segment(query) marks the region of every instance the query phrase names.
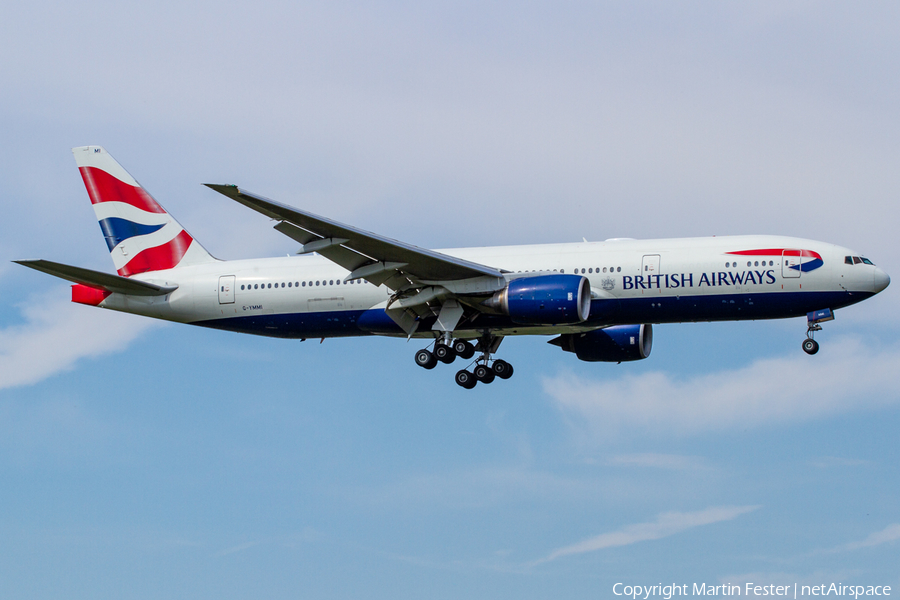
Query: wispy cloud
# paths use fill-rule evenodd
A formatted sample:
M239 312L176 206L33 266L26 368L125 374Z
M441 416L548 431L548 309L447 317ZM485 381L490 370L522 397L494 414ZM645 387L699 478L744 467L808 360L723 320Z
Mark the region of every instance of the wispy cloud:
M256 547L265 542L263 540L259 540L241 544L224 549L220 551L215 554L216 557L220 557L241 552Z
M645 467L669 470L686 470L705 469L707 467L701 457L668 454L652 453L637 453L613 456L606 460L606 464L612 466L635 467Z
M616 380L598 380L567 374L545 379L542 386L574 426L587 428L592 433L609 435L624 429L679 435L708 431L755 427L786 422L809 420L826 415L893 404L900 398L900 348L895 346L881 351L875 350L856 339L830 340L829 351L812 359L804 354L760 360L745 368L679 379L660 371L637 376L627 375Z
M25 322L0 330L0 389L33 384L57 373L72 368L79 359L112 353L123 349L140 334L157 323L149 319L75 304L68 301L68 290L55 288L51 294L34 298L22 310Z
M455 509L493 506L507 502L512 498L520 500L524 498L581 498L592 497L604 490L608 492L627 493L622 483L611 483L588 478L571 478L556 473L532 469L525 466L486 466L472 469L429 473L371 487L349 489L352 497L370 503L393 506L425 506L431 509L438 507Z
M845 467L856 467L869 465L870 461L859 459L852 459L840 457L828 456L823 456L810 461L811 465L817 468L823 469Z
M578 543L554 550L548 556L533 563L538 564L548 562L566 556L633 544L639 542L664 538L695 527L731 520L743 514L757 510L760 506L729 506L713 507L693 512L669 512L660 514L655 521L629 525L617 531L601 534Z
M900 523L895 523L888 526L884 529L873 533L864 539L859 541L846 544L831 549L830 552L836 552L849 551L876 546L900 540Z

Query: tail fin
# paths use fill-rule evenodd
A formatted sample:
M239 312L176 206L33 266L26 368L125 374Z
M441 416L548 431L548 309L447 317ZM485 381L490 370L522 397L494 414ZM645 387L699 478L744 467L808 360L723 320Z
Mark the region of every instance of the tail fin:
M179 266L216 261L213 257L127 173L124 168L100 146L83 146L72 150L118 273L125 277L150 271L166 270Z

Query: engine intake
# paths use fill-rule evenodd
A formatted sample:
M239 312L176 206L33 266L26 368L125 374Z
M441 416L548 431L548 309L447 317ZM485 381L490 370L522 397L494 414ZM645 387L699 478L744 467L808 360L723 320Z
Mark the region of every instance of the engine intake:
M581 334L564 334L548 342L559 346L565 351L575 353L579 360L590 362L620 362L646 359L651 353L653 336L651 324L615 326L596 330Z
M585 277L577 275L555 274L512 279L505 288L483 303L486 306L496 309L509 316L514 323L525 325L540 325L571 324L583 322L588 318L590 312L591 298L590 282Z

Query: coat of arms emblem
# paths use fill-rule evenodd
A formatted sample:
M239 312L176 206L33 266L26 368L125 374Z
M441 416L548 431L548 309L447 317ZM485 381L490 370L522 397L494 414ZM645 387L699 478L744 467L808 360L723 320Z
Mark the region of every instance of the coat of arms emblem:
M601 282L601 288L607 291L611 291L615 286L615 280L611 277L606 277Z

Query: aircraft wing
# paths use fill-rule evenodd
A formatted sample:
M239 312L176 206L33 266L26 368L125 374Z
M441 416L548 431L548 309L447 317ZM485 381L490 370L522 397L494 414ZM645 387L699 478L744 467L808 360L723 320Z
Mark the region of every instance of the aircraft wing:
M350 271L346 280L364 278L376 285L384 284L395 290L421 287L422 282L455 281L485 276L503 278L500 270L408 244L350 226L255 195L234 185L204 184L212 189L270 218L282 221L274 228L304 245L301 253L316 252Z
M165 295L174 291L177 287L166 287L120 276L45 260L17 260L13 262L72 282L111 292L140 296L156 296Z

